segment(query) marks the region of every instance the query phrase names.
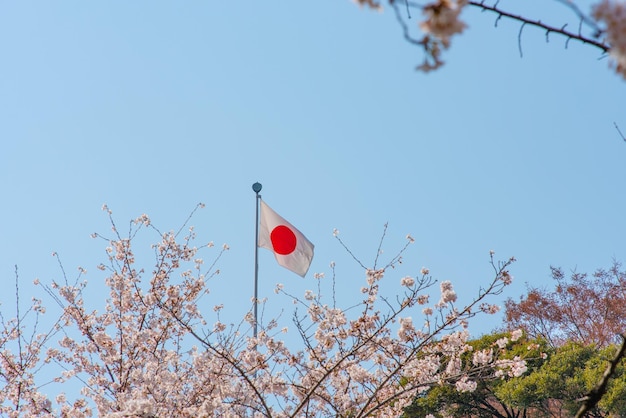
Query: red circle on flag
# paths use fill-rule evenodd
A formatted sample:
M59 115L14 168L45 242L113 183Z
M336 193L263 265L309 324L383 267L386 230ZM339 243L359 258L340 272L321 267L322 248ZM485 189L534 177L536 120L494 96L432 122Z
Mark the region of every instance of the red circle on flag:
M297 239L293 231L288 227L284 225L279 225L271 231L270 236L271 241L275 252L281 255L287 255L291 253L295 250L297 243Z

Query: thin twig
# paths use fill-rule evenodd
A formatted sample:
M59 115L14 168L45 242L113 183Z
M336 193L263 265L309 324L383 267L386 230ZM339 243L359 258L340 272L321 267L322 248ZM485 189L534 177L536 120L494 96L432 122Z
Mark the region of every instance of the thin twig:
M404 20L401 12L400 11L396 2L392 2L391 5L394 11L396 19L398 23L402 29L403 35L406 41L412 44L424 47L424 42L414 38L410 35L410 31L408 26ZM408 3L412 7L418 7L418 6Z
M596 30L599 30L599 28L595 22L582 12L582 10L571 0L557 0L561 3L565 5L571 9L583 22Z
M626 138L619 128L616 122L614 122L614 125L615 127L622 139L623 140L626 142Z
M353 253L346 245L337 234L335 237L346 251L350 254L355 261L365 270L367 270L367 268Z
M388 227L388 223L385 223L384 226L383 232L381 236L373 266L373 269L376 270L378 262L378 259L382 252L382 245L384 241L386 234L387 229Z
M187 225L190 220L198 209L204 207L204 204L199 202L191 212L188 217L178 231L176 232L175 237L179 237L178 236L186 225Z
M524 21L520 27L520 29L518 35L518 47L520 55L520 58L523 58L522 43L522 36L523 28L524 28L526 24Z

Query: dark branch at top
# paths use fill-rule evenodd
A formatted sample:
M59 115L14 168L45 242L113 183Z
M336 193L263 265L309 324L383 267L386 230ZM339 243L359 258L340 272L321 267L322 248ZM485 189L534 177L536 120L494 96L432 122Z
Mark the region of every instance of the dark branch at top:
M498 19L502 17L506 17L520 22L524 25L531 25L546 30L546 37L550 33L556 33L565 36L569 39L573 39L600 49L603 53L607 53L610 49L609 45L578 33L575 33L565 30L566 25L559 28L548 25L538 20L532 20L525 17L507 12L497 7L497 4L492 6L484 3L484 1L479 1L469 0L468 4L479 8L486 11L490 11L498 14Z

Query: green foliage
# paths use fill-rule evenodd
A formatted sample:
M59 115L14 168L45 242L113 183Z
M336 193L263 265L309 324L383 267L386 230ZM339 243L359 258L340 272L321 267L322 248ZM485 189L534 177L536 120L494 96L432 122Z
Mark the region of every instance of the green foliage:
M494 375L493 369L486 368L472 375L472 379L476 381L478 387L472 392L458 392L455 387L448 385L436 386L421 394L405 411L405 418L411 418L424 417L430 414L438 418L446 416L462 417L466 416L490 418L494 417L511 418L521 416L522 410L502 402L497 395L510 382L514 383L509 387L513 388L515 383L519 378L498 377ZM471 361L471 356L480 350L491 349L497 354L499 359L512 359L516 356L527 359L528 373L538 370L544 361L541 355L548 350L547 343L543 340L528 341L524 336L515 342L508 340L505 349L500 349L498 342L502 343L503 339L510 337L510 333L497 333L484 336L478 339L468 342L474 349L464 355L466 360Z
M624 374L624 368L623 364L614 377L611 384L609 385L609 389L600 402L600 406L605 409L612 412L618 416L626 416L626 377Z
M585 396L600 380L616 350L615 344L599 350L596 346L569 342L555 349L549 348L545 340L527 340L523 338L515 342L508 342L503 358L522 356L527 359L528 370L523 376L516 378L497 378L485 371L482 375L474 375L473 379L478 383L475 392L457 392L453 386L437 386L421 394L405 412L405 418L423 417L429 414L439 418L444 416L465 417L495 417L510 418L526 416L539 417L564 416L574 416L580 405L579 399ZM598 417L613 417L626 416L626 367L622 359L609 383L606 394L589 416ZM491 334L470 342L476 351L492 347L499 348L496 342L509 334Z
M537 412L537 416L547 416L553 414L556 409L569 416L573 416L581 405L577 400L585 396L599 381L607 366L607 362L614 354L616 347L612 346L599 350L593 346L570 342L556 350L541 367L529 374L518 379L506 382L495 389L495 394L503 403L520 408L532 408ZM624 374L624 365L622 361L609 383L607 393L593 412L595 416L607 416L611 415L624 416L626 412L626 378Z
M610 380L607 391L599 403L599 409L607 412L615 416L626 416L626 365L624 360L622 359ZM599 352L589 360L587 367L583 374L583 377L586 387L591 387L598 382L607 366L607 362L615 356L616 346L609 346Z
M545 414L549 414L550 409L557 404L559 408L565 409L571 416L575 413L579 405L573 401L584 396L586 388L582 378L586 363L594 355L594 348L573 343L568 343L551 354L546 362L542 366L531 373L518 379L514 382L507 382L497 389L496 395L503 403L521 408L533 408Z

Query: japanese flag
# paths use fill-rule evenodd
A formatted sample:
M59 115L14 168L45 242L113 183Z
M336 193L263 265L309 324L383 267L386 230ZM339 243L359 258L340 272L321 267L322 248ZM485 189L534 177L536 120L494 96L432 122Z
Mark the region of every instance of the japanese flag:
M270 208L265 202L261 200L260 227L258 241L258 246L273 251L276 259L279 264L284 267L303 277L305 277L311 263L314 252L314 246L301 232Z

